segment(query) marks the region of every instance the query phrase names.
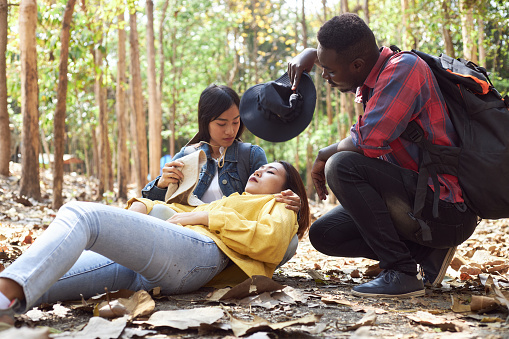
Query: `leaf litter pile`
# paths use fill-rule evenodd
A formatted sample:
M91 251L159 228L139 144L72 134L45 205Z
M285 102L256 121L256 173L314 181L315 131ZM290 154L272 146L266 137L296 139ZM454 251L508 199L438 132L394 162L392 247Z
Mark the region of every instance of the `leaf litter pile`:
M370 338L379 337L402 338L509 338L509 219L482 221L471 238L459 246L440 288L427 288L425 297L404 299L354 297L349 293L353 286L370 280L380 272L376 261L358 258L328 257L316 251L306 239L300 242L296 255L273 275L273 279L257 275L233 288L214 290L205 288L189 294L167 296L161 295L158 288L148 291L107 291L87 300L40 305L21 315L17 315L15 328L0 323L0 338L163 338L167 337L190 338L198 337L211 338L311 338L315 337L344 338ZM12 177L0 177L0 271L22 254L45 229L57 214L50 208L52 178L49 170L41 170L41 185L43 201L39 202L18 196L20 171L19 164L11 164ZM93 201L96 194L97 182L76 174L66 174L64 178L64 201L77 200ZM313 221L331 208L332 204L311 204ZM123 208L123 202L115 202L109 195L102 202Z

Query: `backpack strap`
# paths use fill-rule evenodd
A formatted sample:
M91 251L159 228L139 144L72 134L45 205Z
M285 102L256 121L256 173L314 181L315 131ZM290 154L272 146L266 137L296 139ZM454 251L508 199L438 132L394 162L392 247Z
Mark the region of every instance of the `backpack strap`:
M440 187L438 179L437 170L433 163L430 153L430 151L433 147L433 145L425 136L423 129L418 125L416 121L411 121L404 132L402 133L402 137L407 140L413 142L419 146L421 159L419 166L418 178L415 195L413 212L408 214L412 219L418 221L421 228L423 241L431 241L432 239L430 227L427 224L422 218L422 212L424 208L428 185L428 179L431 175L434 189L432 214L436 218L438 218L438 204L440 196Z
M251 149L252 143L238 142L238 161L237 168L240 179L244 186L245 186L249 177L251 173L251 166L250 162L251 154Z
M434 188L433 205L433 217L438 218L438 205L440 194L440 187L437 174L437 168L433 164L432 158L429 151L434 147L432 143L426 139L423 129L415 121L411 121L402 135L403 138L417 144L420 150L420 158L418 177L413 212L408 213L410 218L418 222L421 228L423 241L432 241L431 229L422 218L422 212L424 208L428 185L428 178L431 176ZM401 52L400 48L392 44L390 47L394 54L387 58L381 68L377 77L378 80L382 72L393 55ZM364 102L364 94L363 99Z

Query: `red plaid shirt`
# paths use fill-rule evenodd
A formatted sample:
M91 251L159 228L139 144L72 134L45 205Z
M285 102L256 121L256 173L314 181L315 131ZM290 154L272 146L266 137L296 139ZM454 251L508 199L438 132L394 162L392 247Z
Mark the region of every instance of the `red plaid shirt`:
M363 150L364 154L369 157L382 159L408 169L418 171L419 149L417 145L400 137L410 121L415 120L423 129L427 137L432 143L442 145L457 145L458 138L449 117L445 103L434 76L426 63L415 54L408 52L394 54L389 48L383 47L379 58L363 85L358 91L357 100L362 98L362 93L368 94L364 114L359 117L357 123L352 126L351 133L355 146ZM450 202L463 202L462 194L457 177L448 174L438 175L441 186L440 199ZM382 67L387 58L390 58L381 73ZM430 178L429 185L433 188Z

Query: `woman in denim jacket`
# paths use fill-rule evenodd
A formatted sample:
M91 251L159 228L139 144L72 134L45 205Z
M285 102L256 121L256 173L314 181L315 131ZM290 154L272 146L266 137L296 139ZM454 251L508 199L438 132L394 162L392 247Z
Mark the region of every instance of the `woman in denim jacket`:
M261 147L247 143L243 143L240 139L245 127L240 118L239 111L240 98L234 90L226 86L211 84L201 94L198 106L198 115L199 131L180 152L175 155L171 162L166 164L162 170L162 174L143 188L141 195L145 198L164 201L167 188L170 183L177 183L184 177L180 168L184 164L177 159L195 151L202 150L207 154L207 161L201 170L198 184L193 193L203 202L208 203L230 195L235 192L242 193L251 174L262 165L267 164L267 159L264 151ZM301 204L299 197L292 192L287 190L278 195L277 201L287 203L287 208L298 212Z

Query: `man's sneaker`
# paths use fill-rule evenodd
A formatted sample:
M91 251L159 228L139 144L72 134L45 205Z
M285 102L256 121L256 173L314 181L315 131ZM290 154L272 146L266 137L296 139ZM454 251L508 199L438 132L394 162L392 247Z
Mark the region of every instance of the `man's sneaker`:
M414 275L409 275L405 273L393 270L384 270L372 281L354 287L352 293L357 296L368 297L410 297L423 296L425 292L423 282L420 274Z
M423 277L425 285L433 287L440 285L443 280L446 273L447 269L451 262L454 256L457 247L450 247L452 248L438 249L433 249L431 253L420 263L421 270L423 271Z

